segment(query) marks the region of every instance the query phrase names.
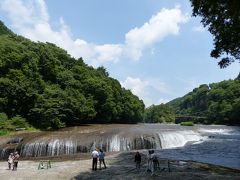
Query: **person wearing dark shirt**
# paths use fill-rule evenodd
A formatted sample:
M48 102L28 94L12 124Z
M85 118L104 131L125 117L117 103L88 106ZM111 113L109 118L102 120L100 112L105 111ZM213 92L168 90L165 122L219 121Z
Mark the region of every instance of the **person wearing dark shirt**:
M139 152L137 150L135 157L136 169L140 170L138 169L140 169L141 160L141 156Z
M106 169L105 158L105 154L102 149L100 149L99 156L99 166L101 170L101 164L103 164L105 169Z

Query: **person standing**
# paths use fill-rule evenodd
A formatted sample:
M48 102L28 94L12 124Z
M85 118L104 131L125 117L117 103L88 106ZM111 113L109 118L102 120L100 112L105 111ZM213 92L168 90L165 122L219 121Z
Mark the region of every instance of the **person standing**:
M18 151L16 151L14 155L13 162L13 169L11 169L16 171L18 166L19 158L20 160L20 154L19 156Z
M135 157L136 169L139 170L140 168L141 160L141 156L139 152L137 150Z
M97 163L99 155L98 151L95 149L92 153L92 170L95 170L96 172L97 168Z
M13 163L13 157L14 159L13 153L10 153L9 157L8 158L8 166L9 170L11 170Z
M105 169L106 169L105 158L105 154L102 149L100 149L99 158L99 166L101 170L101 164L103 163Z
M148 151L147 162L147 172L152 172L152 166L153 164L151 154L152 154L152 150L150 150Z

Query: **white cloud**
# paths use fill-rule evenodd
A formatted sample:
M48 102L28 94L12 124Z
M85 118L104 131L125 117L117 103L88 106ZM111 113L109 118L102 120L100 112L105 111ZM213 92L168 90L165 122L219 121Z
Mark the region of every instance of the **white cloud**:
M77 58L82 57L91 65L97 66L107 62L117 62L120 58L124 56L132 59L137 60L142 56L144 50L159 42L169 35L175 35L179 33L180 24L187 22L188 16L183 14L180 8L176 7L172 9L167 9L163 8L159 13L151 17L151 19L140 27L136 27L125 34L125 43L121 44L106 44L100 45L88 42L80 38L74 39L72 38L70 28L65 23L62 17L59 18L59 22L60 26L58 30L53 30L52 26L49 21L50 20L44 0L38 0L34 1L30 0L0 0L0 9L6 12L12 23L18 32L20 34L34 41L51 42L65 49L73 56Z
M168 94L169 92L169 87L163 82L157 79L143 79L131 77L127 77L125 81L120 83L122 84L121 85L127 89L130 89L132 93L136 95L141 99L142 99L147 107L153 104L156 104L165 103L169 101L167 99L157 98L160 96L164 94ZM150 93L148 92L152 92L154 91L157 93Z
M8 16L12 22L15 27L18 28L22 26L27 23L31 23L33 22L33 18L31 9L30 4L28 6L23 4L23 2L21 1L10 0L0 1L0 7L1 9L6 11Z
M97 58L100 62L108 61L112 61L117 62L122 53L122 45L118 44L107 44L99 46L98 47L97 45L95 49L98 54L99 54Z
M149 84L148 85L148 81L141 80L140 78L127 77L125 81L120 83L122 84L121 85L127 89L130 89L131 90L133 94L138 95L139 97L147 95L146 94L146 89Z
M142 55L142 51L147 48L152 46L154 44L159 42L163 39L169 35L177 35L179 32L179 28L180 30L179 24L187 22L189 18L188 16L183 14L178 6L173 9L166 9L164 8L159 12L155 15L151 17L151 19L142 26L138 28L139 27L136 27L128 32L125 36L125 42L126 50L129 56L136 60L138 60L141 56Z
M201 25L197 26L194 26L192 29L193 32L204 32L205 30L206 29L202 26Z

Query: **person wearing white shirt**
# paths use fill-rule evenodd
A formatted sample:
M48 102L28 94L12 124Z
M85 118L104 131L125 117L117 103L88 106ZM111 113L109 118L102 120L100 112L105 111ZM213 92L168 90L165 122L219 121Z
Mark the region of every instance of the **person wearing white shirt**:
M95 170L96 172L97 168L97 163L99 155L98 151L95 149L92 153L92 170Z

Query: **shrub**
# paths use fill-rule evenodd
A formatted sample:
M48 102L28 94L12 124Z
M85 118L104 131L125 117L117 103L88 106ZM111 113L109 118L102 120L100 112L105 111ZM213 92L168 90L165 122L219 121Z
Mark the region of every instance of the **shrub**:
M25 118L24 118L19 115L15 115L17 116L13 117L10 121L13 126L15 126L15 128L28 128L29 126L29 125Z
M7 115L4 113L0 113L0 130L7 129L11 127L11 124L9 123Z
M0 130L0 136L3 136L8 134L9 132L6 130Z
M180 125L185 126L194 126L194 123L191 121L187 121L185 122L181 122Z

